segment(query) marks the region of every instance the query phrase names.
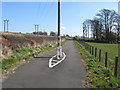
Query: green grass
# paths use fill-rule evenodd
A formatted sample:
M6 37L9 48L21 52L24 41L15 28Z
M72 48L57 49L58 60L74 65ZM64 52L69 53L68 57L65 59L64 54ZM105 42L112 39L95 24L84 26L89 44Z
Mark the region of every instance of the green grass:
M112 59L113 61L115 58L115 56L118 56L118 44L113 44L99 43L90 43L86 42L92 46L97 47L97 48L102 50L103 54L106 52L108 52L108 57Z
M97 58L94 58L94 56L92 56L88 51L87 52L85 48L76 41L75 40L75 45L78 50L82 56L82 57L84 60L86 64L87 74L88 72L87 77L88 85L86 85L90 88L104 88L102 89L109 88L120 88L120 77L117 77L119 78L113 76L113 72L109 69L103 66L105 65L101 62L98 62Z
M112 70L113 71L114 71L115 59L116 56L118 56L118 44L112 44L100 43L96 43L86 42L86 43L90 44L90 45L95 47L98 48L97 53L97 57L99 57L98 54L99 53L99 49L103 50L102 51L101 56L101 62L105 63L105 52L108 52L108 68Z
M38 47L39 48L27 48L23 49L15 50L11 53L13 53L11 57L12 58L5 59L1 61L3 62L0 62L0 66L2 69L2 73L7 73L5 72L10 70L10 69L15 67L17 63L18 63L24 60L29 60L29 59L34 57L38 55L47 51L49 51L55 49L57 46L57 44L53 44L53 45ZM66 40L62 42L61 45L64 45L66 42Z

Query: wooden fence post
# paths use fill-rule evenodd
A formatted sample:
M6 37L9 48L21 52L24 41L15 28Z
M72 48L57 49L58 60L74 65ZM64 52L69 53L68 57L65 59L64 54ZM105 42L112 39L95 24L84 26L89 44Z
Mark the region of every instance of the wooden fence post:
M88 45L88 52L89 50L89 43Z
M91 53L93 56L93 45L91 48Z
M91 44L90 46L90 55L91 53Z
M86 50L86 45L84 41L84 46Z
M94 45L92 48L92 55L94 55Z
M117 72L118 74L117 70L118 72L118 56L116 56L115 59L115 63L114 72L114 76L117 77Z
M95 58L97 55L97 48L95 48Z
M83 41L83 45L85 48L85 41Z
M99 63L101 60L101 48L99 51Z
M90 52L90 44L89 46L89 54Z
M105 54L105 67L107 67L108 55L107 51Z
M91 52L89 53L92 54L92 45L90 48Z
M87 51L89 51L89 44L87 44Z
M85 49L87 49L86 44L85 42Z

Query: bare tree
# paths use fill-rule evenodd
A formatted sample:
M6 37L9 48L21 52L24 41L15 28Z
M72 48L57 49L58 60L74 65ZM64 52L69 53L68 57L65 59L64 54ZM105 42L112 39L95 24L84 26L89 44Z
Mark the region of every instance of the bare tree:
M103 41L112 43L113 42L119 42L120 40L120 15L119 15L113 10L106 9L102 9L96 16L93 20L88 19L83 22L83 36L85 37L89 37L89 34L90 28L92 33L93 38L94 38L98 41Z
M120 42L120 15L116 14L118 15L115 17L115 24L117 25L114 25L115 27L116 32L117 34L116 33L117 37L116 35L117 39L117 43Z
M57 36L56 32L51 31L50 34L50 36Z
M91 25L91 21L92 20L88 19L87 20L83 22L83 37L89 38L90 27Z
M102 26L103 24L105 32L106 34L105 33L106 37L105 38L107 42L110 42L111 40L111 35L112 29L114 25L116 13L114 10L104 9L103 9L99 12L101 13L99 13L95 16L99 17L99 18L102 22Z
M100 20L96 18L95 17L92 21L91 19L91 32L93 33L93 37L97 40L101 40L102 38L102 25Z

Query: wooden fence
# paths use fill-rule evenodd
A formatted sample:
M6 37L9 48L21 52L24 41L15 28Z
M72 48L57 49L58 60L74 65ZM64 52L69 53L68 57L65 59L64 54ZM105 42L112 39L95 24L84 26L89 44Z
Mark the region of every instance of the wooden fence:
M103 51L103 50L100 49L90 45L86 43L84 42L86 41L75 39L76 40L83 46L84 46L87 51L93 56L96 58L97 58L98 62L102 62L106 68L107 68L113 71L115 77L119 76L118 75L118 70L119 72L120 68L118 68L118 58L119 60L118 56L115 56L115 60L112 61L114 62L110 62L108 56L108 52L106 52L103 54L102 55Z

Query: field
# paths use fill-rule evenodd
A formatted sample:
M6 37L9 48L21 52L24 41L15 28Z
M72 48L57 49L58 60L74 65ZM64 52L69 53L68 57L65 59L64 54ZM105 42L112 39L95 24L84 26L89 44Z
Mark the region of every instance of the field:
M108 58L112 59L113 61L115 58L115 56L118 56L118 44L113 44L99 43L94 43L88 42L90 43L86 42L89 44L90 44L90 45L102 50L102 54L106 54L104 53L107 52L108 52ZM103 56L105 55L101 55Z
M97 58L99 58L99 51L101 48L101 61L104 65L105 63L105 53L108 52L108 62L107 60L108 65L107 65L110 70L113 71L114 71L114 66L115 68L114 64L115 66L115 57L118 56L118 52L119 48L118 49L118 44L113 44L103 43L99 43L85 42L88 44L97 48Z

